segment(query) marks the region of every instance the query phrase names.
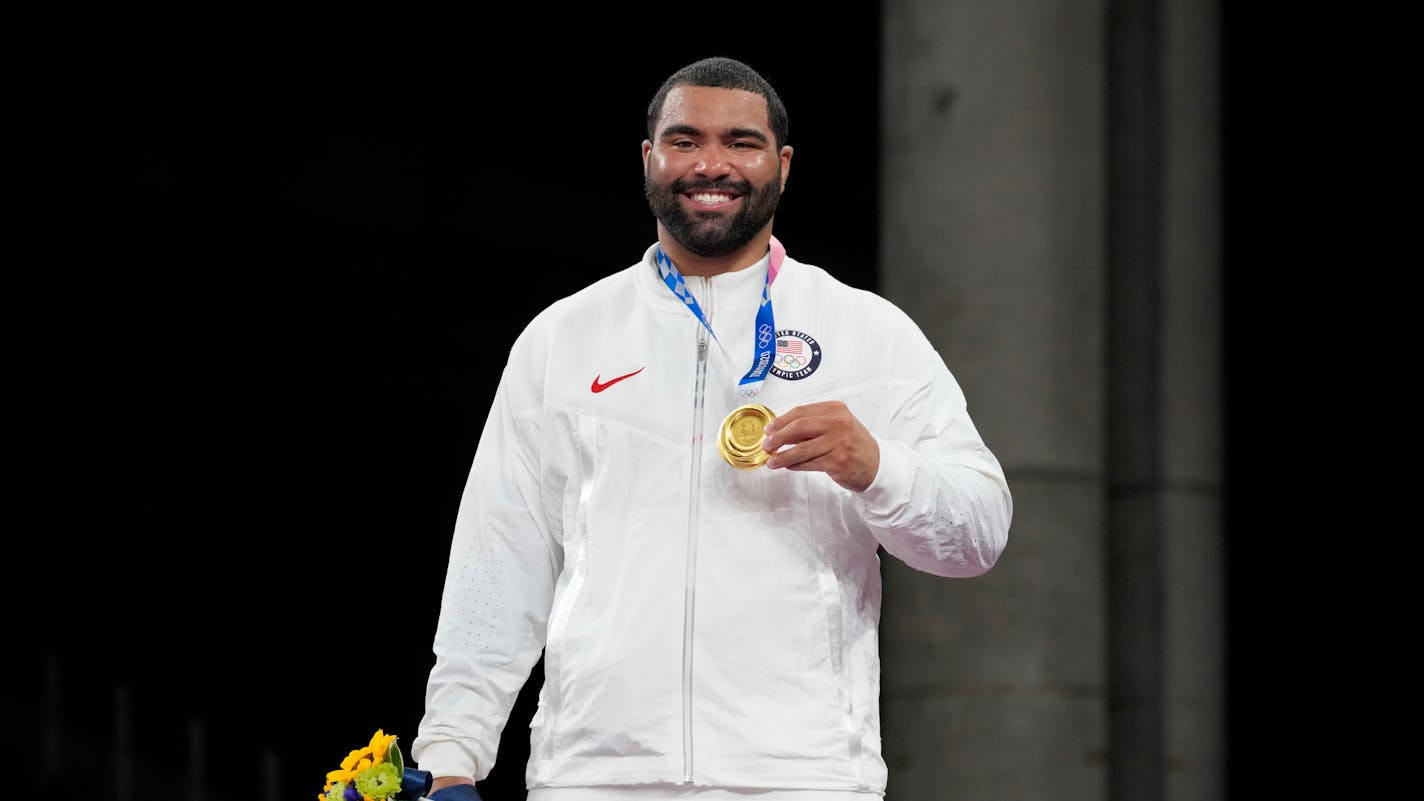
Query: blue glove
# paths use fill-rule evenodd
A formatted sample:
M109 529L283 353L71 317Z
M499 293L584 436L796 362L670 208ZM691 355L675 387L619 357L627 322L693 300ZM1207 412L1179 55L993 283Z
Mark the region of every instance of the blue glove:
M461 784L448 787L438 791L428 796L429 801L482 801L474 784Z

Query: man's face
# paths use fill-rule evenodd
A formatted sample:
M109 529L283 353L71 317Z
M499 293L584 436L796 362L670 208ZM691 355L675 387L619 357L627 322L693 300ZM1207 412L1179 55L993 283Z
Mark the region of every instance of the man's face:
M745 245L771 221L779 202L792 149L777 149L769 126L765 99L756 93L722 88L682 86L669 92L655 130L656 140L644 143L645 193L653 214L674 239L696 255L711 257L726 255Z

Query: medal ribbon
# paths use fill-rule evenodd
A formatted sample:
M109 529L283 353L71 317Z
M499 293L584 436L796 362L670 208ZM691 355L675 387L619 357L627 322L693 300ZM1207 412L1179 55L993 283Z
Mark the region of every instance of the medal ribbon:
M773 236L770 240L770 258L762 293L762 298L755 320L755 348L752 366L738 382L737 395L744 398L754 398L758 396L769 370L774 354L775 323L772 302L768 292L778 273L785 256L785 247ZM694 316L700 321L721 348L722 345L679 271L659 246L656 251L656 259L662 279L674 296L680 299Z

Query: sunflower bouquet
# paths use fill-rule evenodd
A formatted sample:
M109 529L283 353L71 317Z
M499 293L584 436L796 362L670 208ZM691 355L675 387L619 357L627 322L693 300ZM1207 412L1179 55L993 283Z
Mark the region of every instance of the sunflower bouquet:
M390 799L417 799L430 789L430 773L404 767L401 750L396 742L397 737L378 728L365 748L352 750L341 762L339 768L327 773L323 792L318 795L318 801L386 801Z

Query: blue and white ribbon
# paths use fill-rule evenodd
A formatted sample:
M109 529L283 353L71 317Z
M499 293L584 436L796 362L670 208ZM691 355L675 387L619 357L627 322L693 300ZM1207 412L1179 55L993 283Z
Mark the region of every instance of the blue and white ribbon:
M775 327L773 307L769 292L785 256L785 247L773 236L770 241L770 261L755 322L755 347L752 365L739 381L736 394L742 398L756 398L759 394L775 355ZM679 271L659 246L656 251L656 257L662 279L674 296L680 299L694 316L700 321L721 348L721 343Z

